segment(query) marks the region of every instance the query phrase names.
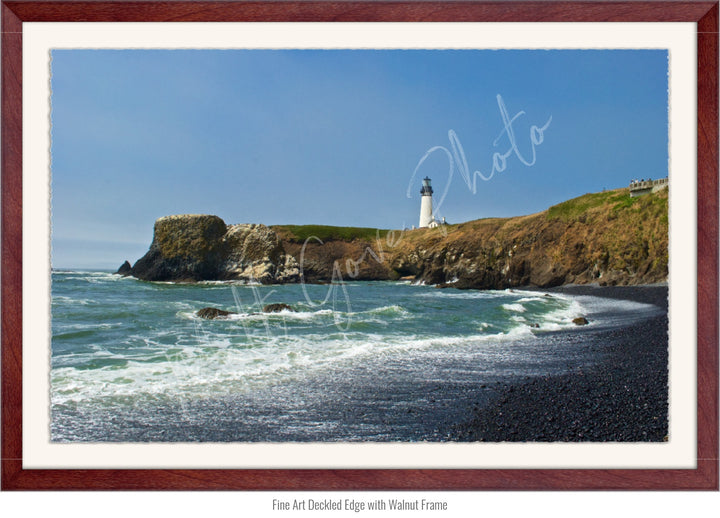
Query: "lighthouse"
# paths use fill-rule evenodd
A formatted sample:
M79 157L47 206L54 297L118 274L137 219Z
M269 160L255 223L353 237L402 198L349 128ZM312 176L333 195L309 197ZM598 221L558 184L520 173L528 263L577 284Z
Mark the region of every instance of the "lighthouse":
M419 224L419 228L432 228L438 226L433 216L432 199L433 190L431 186L431 181L429 177L425 177L423 180L423 184L420 192L421 194L421 206Z

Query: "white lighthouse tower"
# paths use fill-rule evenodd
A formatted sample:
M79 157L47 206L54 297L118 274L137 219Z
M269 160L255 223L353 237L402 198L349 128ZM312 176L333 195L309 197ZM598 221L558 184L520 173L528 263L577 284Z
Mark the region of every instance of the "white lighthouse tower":
M420 192L421 194L421 206L419 224L419 228L432 228L438 226L433 216L432 199L433 190L430 183L431 181L429 177L425 177L423 180L423 184Z

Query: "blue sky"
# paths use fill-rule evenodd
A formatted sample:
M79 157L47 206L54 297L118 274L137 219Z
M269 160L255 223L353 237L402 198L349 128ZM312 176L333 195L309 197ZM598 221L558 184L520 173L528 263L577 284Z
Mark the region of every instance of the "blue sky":
M626 186L632 178L665 178L668 166L667 53L662 50L54 50L52 57L52 221L53 267L116 268L126 259L133 263L148 250L155 219L170 214L199 213L216 214L229 223L320 224L400 229L418 224L421 177L432 177L436 204L447 185L447 195L439 212L450 222L529 214L585 193ZM505 154L511 149L497 97L501 97L512 122L517 151L507 155L504 168L487 181L478 178L474 193L456 168L448 187L448 157L441 148L431 154L412 178L417 165L428 150L439 145L453 152L447 133L452 130L461 144L471 174L478 169L486 178L492 174L494 153ZM541 138L531 139L531 128L548 124Z

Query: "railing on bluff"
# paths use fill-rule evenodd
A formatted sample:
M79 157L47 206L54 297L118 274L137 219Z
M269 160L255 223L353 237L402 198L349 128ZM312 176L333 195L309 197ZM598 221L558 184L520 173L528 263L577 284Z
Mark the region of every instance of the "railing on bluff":
M629 189L631 197L635 197L650 193L651 192L656 192L663 188L667 187L669 184L669 178L666 178L655 180L650 179L646 180L634 180L630 182Z

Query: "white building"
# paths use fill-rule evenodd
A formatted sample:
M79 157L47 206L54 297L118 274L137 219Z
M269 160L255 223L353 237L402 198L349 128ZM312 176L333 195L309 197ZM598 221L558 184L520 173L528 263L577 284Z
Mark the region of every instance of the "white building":
M656 180L649 179L633 180L630 183L629 187L630 197L637 197L645 194L657 192L658 191L669 186L669 178L667 177L662 179Z
M423 184L420 192L421 194L421 206L419 224L418 228L433 228L439 226L433 215L432 198L433 190L430 183L431 181L429 177L425 177L423 180Z

